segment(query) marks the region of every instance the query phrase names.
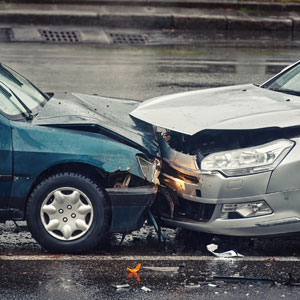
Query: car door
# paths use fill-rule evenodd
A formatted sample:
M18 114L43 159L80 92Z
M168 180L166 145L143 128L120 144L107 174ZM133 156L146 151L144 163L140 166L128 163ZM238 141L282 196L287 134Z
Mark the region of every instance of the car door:
M11 129L9 121L5 117L0 114L0 209L6 208L9 198L13 175L12 172L12 146Z

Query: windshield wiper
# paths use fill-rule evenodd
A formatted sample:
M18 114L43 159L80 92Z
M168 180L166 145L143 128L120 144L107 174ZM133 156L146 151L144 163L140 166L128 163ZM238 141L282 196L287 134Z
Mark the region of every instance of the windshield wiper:
M269 88L270 90L280 92L289 94L297 96L300 96L300 92L293 90L281 88Z
M0 63L1 71L1 72L3 71L7 77L19 86L21 87L28 84L36 90L48 101L50 98L47 94L42 91L37 87L29 80L16 72L8 67ZM12 73L15 73L23 79L21 80L20 80ZM22 80L26 82L25 83L23 82L22 81Z
M27 112L26 119L28 120L32 120L33 118L32 112L26 104L14 93L12 89L9 88L6 84L1 81L0 80L0 84L1 84L5 86L9 91L17 100L25 110ZM0 87L3 91L7 93L7 91L0 85Z
M24 84L20 81L11 73L1 64L0 67L1 65L1 72L5 73L6 77L7 77L19 86L21 87Z

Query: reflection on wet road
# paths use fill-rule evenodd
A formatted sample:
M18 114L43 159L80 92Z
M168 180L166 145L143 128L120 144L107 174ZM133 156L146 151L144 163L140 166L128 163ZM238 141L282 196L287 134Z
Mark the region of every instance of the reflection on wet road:
M171 47L125 48L75 45L48 45L26 44L26 48L21 44L2 44L0 51L2 62L9 65L28 77L45 91L71 91L143 100L160 95L200 88L245 83L261 83L287 65L299 59L297 49L243 48L219 47L217 42L210 47Z

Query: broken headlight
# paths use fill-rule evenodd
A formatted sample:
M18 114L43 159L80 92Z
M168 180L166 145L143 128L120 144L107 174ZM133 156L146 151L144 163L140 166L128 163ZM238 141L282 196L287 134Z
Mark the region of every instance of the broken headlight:
M282 139L258 146L234 150L214 153L207 156L201 161L201 170L206 171L219 171L228 176L233 176L253 174L268 171L275 169L280 162L287 154L295 143L289 140Z
M149 161L142 157L138 155L136 157L138 161L139 165L146 180L150 181L148 182L153 182L154 184L158 184L159 182L158 177L160 173L160 162L156 157L153 161Z

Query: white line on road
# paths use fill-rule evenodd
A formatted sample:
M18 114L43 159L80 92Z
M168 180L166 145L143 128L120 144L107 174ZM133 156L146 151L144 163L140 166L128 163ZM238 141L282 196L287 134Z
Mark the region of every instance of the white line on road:
M231 260L247 262L254 262L267 261L269 260L277 262L300 262L300 257L248 257L226 258L220 258L208 256L120 256L84 255L86 256L78 255L64 255L58 254L56 255L0 255L0 261L40 261L48 261L52 260L59 261L226 261Z

